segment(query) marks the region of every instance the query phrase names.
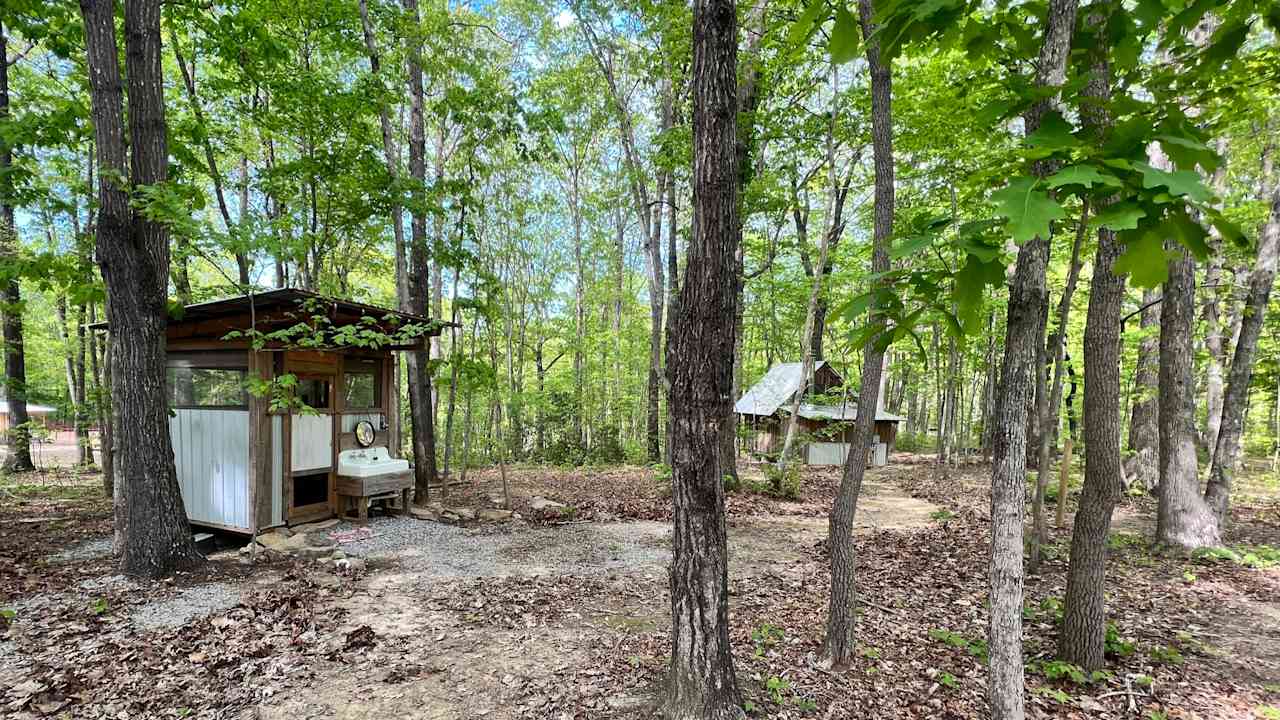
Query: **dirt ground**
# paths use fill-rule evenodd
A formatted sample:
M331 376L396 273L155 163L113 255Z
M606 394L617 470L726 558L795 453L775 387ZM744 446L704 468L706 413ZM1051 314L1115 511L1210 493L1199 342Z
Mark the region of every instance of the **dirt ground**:
M149 718L652 718L669 652L669 504L660 478L643 468L578 469L518 468L511 471L512 503L524 520L457 527L420 520L374 517L369 539L339 546L363 560L363 570L265 555L254 562L232 549L216 553L208 568L157 584L115 576L109 557L109 509L92 484L0 485L0 607L13 612L0 621L0 717ZM745 490L728 496L732 640L740 686L750 716L777 718L983 718L988 467L976 463L941 472L926 459L905 457L869 473L858 507L859 661L847 672L830 673L814 667L826 612L826 514L839 479L837 470L806 468L799 498L788 501ZM1043 573L1027 579L1028 716L1072 718L1274 718L1280 705L1280 565L1258 548L1280 535L1280 507L1264 482L1237 513L1229 543L1263 553L1254 563L1163 555L1149 546L1140 524L1152 511L1146 498L1125 501L1111 542L1109 616L1115 627L1107 674L1075 682L1050 663L1064 583L1069 528L1056 532ZM484 471L449 489L448 506L485 507L501 499L498 472ZM564 507L535 511L537 497L556 500Z

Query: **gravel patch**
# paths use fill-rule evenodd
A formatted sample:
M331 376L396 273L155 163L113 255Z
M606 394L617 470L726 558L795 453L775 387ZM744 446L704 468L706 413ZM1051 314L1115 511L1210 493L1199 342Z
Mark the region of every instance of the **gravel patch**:
M211 583L187 588L169 598L149 603L136 608L129 615L131 621L137 626L146 630L179 627L191 621L236 606L240 601L240 593L235 585L228 583Z
M84 542L48 557L48 561L52 563L64 563L91 560L110 556L112 549L112 537L105 537Z
M518 576L599 575L623 571L642 572L664 571L670 561L669 524L653 522L591 523L551 527L493 526L470 529L404 517L372 518L368 525L374 537L341 544L340 548L349 555L397 561L400 567L428 577L449 578ZM335 530L349 530L345 523Z

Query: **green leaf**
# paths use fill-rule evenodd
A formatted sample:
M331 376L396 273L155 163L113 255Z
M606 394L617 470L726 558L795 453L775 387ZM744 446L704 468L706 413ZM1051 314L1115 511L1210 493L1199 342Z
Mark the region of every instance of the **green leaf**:
M1164 248L1160 233L1149 230L1141 233L1123 233L1126 240L1125 252L1115 261L1112 270L1118 275L1128 274L1133 285L1140 288L1155 288L1168 279L1168 268L1169 256Z
M1134 202L1121 202L1109 206L1094 216L1090 222L1091 226L1096 228L1103 227L1114 231L1133 230L1137 229L1139 220L1147 216L1145 211Z
M1160 187L1166 187L1172 196L1185 196L1197 202L1209 202L1211 194L1204 185L1198 173L1190 170L1178 170L1170 172L1156 168L1146 163L1138 162L1133 165L1143 174L1143 187L1149 189Z
M860 29L858 24L843 2L837 8L829 42L829 49L832 62L836 64L846 63L857 57L859 43Z
M1008 219L1006 229L1018 244L1024 243L1038 236L1046 238L1050 237L1052 221L1066 218L1065 210L1045 193L1037 188L1039 181L1030 177L1019 177L1010 182L1006 187L992 194L991 199L998 204L998 213Z
M1028 146L1034 148L1038 151L1035 155L1047 155L1059 151L1077 147L1082 143L1072 135L1073 128L1057 112L1049 112L1042 118L1039 127L1024 140Z
M1164 235L1174 237L1200 261L1206 260L1212 252L1206 241L1207 232L1201 224L1189 216L1184 209L1170 213L1163 225L1168 231Z
M1113 175L1100 172L1096 167L1089 165L1073 165L1064 168L1048 178L1045 184L1050 188L1056 188L1071 185L1078 185L1091 188L1095 185L1103 185L1113 187L1119 187L1123 183Z
M968 255L964 266L957 272L953 292L958 320L966 333L971 333L981 327L981 312L986 286L990 285L997 286L1005 281L1005 266L998 262L985 262L973 255Z
M789 30L787 38L787 44L792 47L799 47L806 42L814 30L820 18L826 11L826 0L810 0Z
M935 237L929 234L922 234L903 238L902 242L893 246L889 252L890 259L898 259L915 254L929 247L933 244Z

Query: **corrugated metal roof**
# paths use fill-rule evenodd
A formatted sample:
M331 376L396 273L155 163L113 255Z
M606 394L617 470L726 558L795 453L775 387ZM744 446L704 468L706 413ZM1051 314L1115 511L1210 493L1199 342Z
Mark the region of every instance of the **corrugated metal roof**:
M780 363L771 367L762 378L743 395L735 404L735 413L765 416L773 415L782 404L792 399L795 393L801 390L804 383L802 363ZM815 373L827 363L820 360L815 362L813 369Z
M798 413L800 417L815 420L825 420L854 421L857 416L857 404L854 400L846 404L838 405L820 405L805 403L801 405ZM880 410L876 416L876 420L898 422L904 418Z

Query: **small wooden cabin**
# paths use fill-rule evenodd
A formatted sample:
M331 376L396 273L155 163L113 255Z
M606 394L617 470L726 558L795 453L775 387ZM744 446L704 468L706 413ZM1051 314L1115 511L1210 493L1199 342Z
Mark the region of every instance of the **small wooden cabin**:
M308 522L333 516L341 510L337 470L339 451L356 448L355 430L360 421L368 420L376 431L371 445L386 447L394 457L400 446L394 351L417 349L442 327L425 317L327 297L296 289L278 290L185 306L180 317L170 319L167 329L167 387L171 408L170 428L176 471L191 524L241 533L252 533L276 526ZM294 340L269 339L255 350L245 330L269 335L301 324L322 327L320 332L304 333L312 339L357 328L406 339L373 347L320 343L307 347ZM256 396L246 389L250 377L268 381L288 373L297 381L283 392L309 409ZM421 332L412 339L402 329L411 324Z
M766 374L737 401L734 408L741 422L752 428L749 448L753 453L768 456L781 452L785 439L786 423L792 410L796 394L805 391L808 384L810 396L840 394L843 399L839 404L823 404L801 401L798 411L798 430L811 438L804 448L803 456L808 464L837 465L845 463L853 436L853 422L857 416L857 401L844 390L844 378L826 361L815 361L811 384L804 381L802 363L781 363L771 366ZM875 423L876 440L871 449L872 463L879 465L885 464L895 441L900 417L878 408Z

